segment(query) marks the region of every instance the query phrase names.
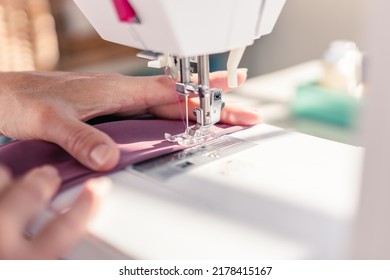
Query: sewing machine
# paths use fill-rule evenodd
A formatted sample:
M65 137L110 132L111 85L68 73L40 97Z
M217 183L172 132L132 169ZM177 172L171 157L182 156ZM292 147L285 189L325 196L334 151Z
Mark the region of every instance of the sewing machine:
M237 87L237 68L246 47L262 36L271 32L286 0L251 0L243 2L238 0L199 0L195 1L183 0L100 0L74 0L103 39L117 43L145 50L140 56L150 59L149 67L166 68L167 73L177 79L176 87L178 94L184 96L186 105L186 131L178 135L167 135L167 140L180 143L187 146L206 141L215 136L207 129L219 121L221 112L224 106L221 89L210 88L209 79L209 55L230 51L227 67L229 88ZM196 117L196 125L189 127L188 94L197 94L199 98L199 106L193 112ZM195 72L198 76L197 81L192 77Z
M359 170L362 156L360 149L264 125L233 134L232 140L208 145L207 150L184 157L175 154L129 167L110 176L115 186L103 207L101 214L91 228L91 234L67 257L72 258L139 258L143 259L220 258L308 258L340 256L346 253L345 241L356 204L357 190L356 174ZM219 121L223 104L220 90L209 88L209 55L230 51L227 67L230 88L237 86L237 68L245 47L261 36L271 32L286 0L198 0L194 1L182 0L74 0L102 37L107 40L149 51L140 55L150 59L149 66L167 69L167 73L177 78L177 93L187 98L189 94L198 94L200 106L195 109L196 125L189 127L187 110L187 130L182 134L166 137L185 146L213 138L207 129ZM57 199L53 202L59 207L77 194L79 189L75 188ZM192 77L195 71L198 75L197 83Z
M358 179L362 158L362 149L292 132L263 124L233 134L225 140L211 142L206 147L186 156L175 154L130 166L110 176L114 184L113 190L107 198L97 219L91 226L89 235L69 254L67 258L201 259L283 259L338 258L347 256L350 227L357 205ZM211 139L208 128L218 121L223 105L219 89L209 89L208 55L227 51L231 53L227 67L230 87L236 86L236 70L245 47L261 36L271 31L286 0L134 0L130 1L94 0L74 0L104 39L150 51L141 55L151 57L150 66L167 68L167 74L178 77L177 88L178 95L198 94L200 101L195 111L197 123L182 134L166 137L185 145ZM76 187L59 196L53 201L54 209L65 208L78 195L80 188ZM37 228L53 215L50 211L43 214L36 223ZM198 82L192 79L193 68L197 68Z
M77 259L109 259L122 258L155 259L300 259L389 258L389 226L387 214L390 210L388 164L390 129L388 114L389 95L383 89L389 87L387 74L390 41L382 24L390 20L381 0L372 0L373 9L368 15L371 22L369 30L380 30L370 37L370 52L374 58L370 73L373 74L372 88L375 93L366 111L364 136L368 150L363 168L363 149L262 124L231 134L227 141L212 141L194 153L174 154L129 166L109 176L115 185L107 197L99 215L90 228L90 232L67 257ZM132 0L128 12L118 15L118 8L110 1L77 0L104 36L114 41L131 45L161 43L175 45L177 37L158 38L145 36L142 41L134 30L142 31L142 23L147 17L138 9L148 0ZM252 80L247 85L256 93L272 92L281 93L288 88L292 90L307 77L318 72L314 69L300 66L281 75L276 73ZM50 206L31 225L31 232L38 230L56 214L51 209L67 209L79 194L81 187L76 186L54 198ZM284 1L248 1L251 5L262 8L256 30L270 30ZM210 11L197 4L177 16L187 18L187 12L197 10L214 15L217 6L209 6L216 2L230 5L237 2L234 12L241 9L237 1L224 0L207 3ZM191 83L186 77L178 80L178 93L186 95L187 85L191 91L199 86L211 96L204 81L197 85ZM163 4L174 3L180 6L185 0L155 1L153 7L158 7L162 14L153 13L156 18L173 12ZM178 66L168 64L175 61L174 56L158 56L153 65L164 65L172 70L182 67L180 56ZM198 114L198 125L208 127ZM198 41L192 40L200 51L202 45ZM206 104L201 104L199 110L208 110ZM142 12L153 14L147 7ZM199 0L195 2L206 5L206 1ZM190 43L184 50L193 49ZM204 54L193 52L205 59ZM362 169L364 182L360 182ZM97 14L88 11L89 6Z

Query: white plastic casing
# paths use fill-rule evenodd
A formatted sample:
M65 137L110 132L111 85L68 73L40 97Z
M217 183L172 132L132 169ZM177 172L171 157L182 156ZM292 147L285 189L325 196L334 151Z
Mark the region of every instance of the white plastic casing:
M251 45L255 39L271 32L282 9L286 0L128 0L141 23L124 23L119 20L112 0L74 0L79 7L103 39L125 45L144 50L170 54L183 57L219 53Z

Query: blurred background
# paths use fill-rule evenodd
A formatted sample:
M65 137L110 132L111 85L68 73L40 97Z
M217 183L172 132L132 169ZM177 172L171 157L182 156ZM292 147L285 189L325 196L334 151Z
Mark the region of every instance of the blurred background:
M236 92L237 99L231 98L230 102L238 102L258 108L262 111L266 122L287 128L342 142L355 144L354 129L355 110L357 106L355 100L345 100L345 95L337 95L336 99L321 88L312 88L311 83L321 80L320 61L333 40L354 41L362 51L365 47L361 39L361 11L354 0L337 1L333 0L288 0L273 32L257 41L247 49L239 67L249 68L248 77L255 77L291 67L291 72L282 72L278 75L264 77L248 84ZM159 70L146 68L146 61L136 58L137 50L107 42L101 39L71 0L0 0L0 71L43 70L118 72L129 75L139 75L160 74ZM212 70L225 69L227 54L213 56L211 64ZM313 62L300 68L296 66L308 62ZM310 92L309 102L306 93ZM298 95L305 98L296 99ZM311 98L316 91L315 99ZM155 36L163 36L157 32Z
M141 67L146 63L141 63L135 56L136 50L103 41L97 34L72 1L68 0L0 0L0 48L1 52L0 63L3 71L15 67L26 68L70 70L84 69L126 72L124 73L139 72L137 67ZM250 69L249 74L251 76L267 73L313 59L320 58L331 42L336 39L351 40L361 45L360 34L360 19L358 6L354 0L347 0L339 1L333 0L288 0L273 32L257 41L246 50L241 66ZM223 63L218 62L216 68L223 68Z
M248 68L249 80L232 94L224 97L226 102L234 102L255 108L261 112L264 122L284 128L339 142L355 145L361 145L358 134L361 116L360 111L366 99L365 74L366 58L365 54L366 46L363 40L364 26L362 20L366 11L361 10L359 3L369 1L343 0L288 0L272 33L256 41L253 45L248 47L239 67ZM0 72L12 71L39 70L117 72L128 75L144 75L161 74L159 70L146 68L146 61L136 58L137 50L102 40L81 13L72 0L0 0ZM211 70L225 69L227 54L220 54L212 57ZM388 178L387 169L383 169L384 176L377 178ZM0 137L0 144L9 140ZM163 34L155 33L164 40Z
M358 46L364 49L361 33L362 25L360 13L361 13L360 6L353 0L318 0L314 1L306 0L287 0L286 4L272 33L256 41L254 45L248 48L242 61L242 66L250 69L249 74L252 76L262 74L277 70L310 60L321 58L323 54L333 40L350 40L356 42Z

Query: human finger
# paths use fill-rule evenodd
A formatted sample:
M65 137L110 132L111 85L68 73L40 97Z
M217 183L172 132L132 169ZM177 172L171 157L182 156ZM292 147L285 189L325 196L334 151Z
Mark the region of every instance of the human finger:
M47 127L42 138L48 141L53 142L59 145L85 166L97 171L104 171L109 170L116 166L119 160L119 150L115 142L106 134L93 127L78 120L70 116L55 117L51 122L47 123Z
M234 104L227 104L221 112L221 117L220 122L231 125L239 125L248 126L256 124L261 122L261 117L258 111L250 108L248 108ZM159 117L170 119L180 119L184 117L184 105L182 101L181 103L177 104L172 104L154 107L150 109L150 112ZM194 109L199 106L199 101L195 98L191 98L189 101L189 118L195 122L196 118L193 113Z
M176 89L175 81L167 76L156 76L152 77L138 77L136 85L132 88L132 98L123 101L123 107L121 111L125 110L129 110L129 107L144 108L146 109L155 106L173 103L177 103L179 98ZM220 89L224 92L232 89L228 89L227 72L225 71L210 72L210 87ZM247 78L247 69L239 69L237 77L238 79L238 84L241 85ZM193 80L196 84L198 79L197 74L193 74ZM123 93L129 95L129 91ZM134 78L130 80L134 82Z
M228 87L227 71L214 71L216 72L211 72L209 76L210 83L210 87L214 88L218 88L225 92L232 90L232 89ZM241 68L243 69L238 69L237 74L238 86L240 86L246 80L247 76L247 69ZM194 79L196 83L197 81L197 75L194 75Z
M60 184L60 179L57 170L50 166L42 166L44 167L34 169L28 173L11 187L6 189L3 194L0 201L0 212L7 213L7 219L12 220L15 225L17 223L18 231L23 232L26 225L39 213L44 210L48 202L57 191Z
M0 166L0 195L2 192L6 187L6 186L10 184L11 180L11 175L8 169L5 167L1 165Z
M262 121L260 113L256 110L251 108L245 108L245 107L234 104L229 104L225 106L225 107L221 112L221 122L230 125L236 125L249 126L257 124L261 122Z
M100 178L98 179L93 179L86 182L83 190L71 208L66 212L61 214L45 227L32 241L32 245L35 250L41 252L40 258L48 259L62 257L87 233L88 223L95 215L103 198L112 186L112 184L110 180L106 178Z

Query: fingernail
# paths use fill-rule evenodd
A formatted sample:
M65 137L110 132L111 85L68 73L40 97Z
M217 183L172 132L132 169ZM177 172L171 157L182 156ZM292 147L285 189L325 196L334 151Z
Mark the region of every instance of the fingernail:
M92 189L94 193L100 197L104 197L110 190L113 186L112 180L106 177L99 177L101 178L92 179L87 183L88 187Z
M90 156L94 164L98 166L96 167L100 167L106 164L110 156L111 155L109 146L105 144L100 144L92 150Z

